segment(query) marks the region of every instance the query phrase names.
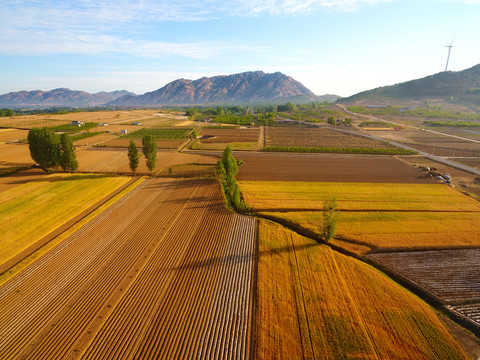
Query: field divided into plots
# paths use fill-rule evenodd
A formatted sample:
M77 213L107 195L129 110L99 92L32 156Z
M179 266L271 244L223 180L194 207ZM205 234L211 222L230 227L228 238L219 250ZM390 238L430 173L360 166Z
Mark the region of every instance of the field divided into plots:
M379 141L350 133L337 131L332 129L321 127L266 127L265 132L265 147L271 151L294 151L301 152L300 148L307 149L316 149L320 152L351 152L368 153L377 151L382 153L388 150L395 151L398 149L385 141Z
M442 250L410 252L401 252L370 254L369 257L404 277L415 284L423 288L451 310L456 311L471 320L480 328L480 284L479 280L480 268L480 249L453 249L451 250Z
M480 204L474 200L445 185L439 184L402 184L314 182L240 181L239 184L246 201L252 209L260 214L308 231L312 234L320 234L322 223L322 211L324 200L336 197L340 214L337 231L338 237L345 240L337 244L357 252L356 244L365 245L359 252L365 252L373 249L402 248L427 248L461 246L480 246L480 231L478 227L478 220L480 216Z
M434 311L415 296L405 290L373 268L361 262L341 254L290 231L274 223L261 219L259 229L258 305L256 332L257 343L255 359L312 359L316 358L337 359L466 359L465 355L442 324Z
M255 232L255 220L234 214L225 209L219 186L216 181L188 180L165 180L155 179L144 182L77 231L25 270L0 287L0 358L80 358L99 359L124 357L129 358L226 358L248 358L248 333Z

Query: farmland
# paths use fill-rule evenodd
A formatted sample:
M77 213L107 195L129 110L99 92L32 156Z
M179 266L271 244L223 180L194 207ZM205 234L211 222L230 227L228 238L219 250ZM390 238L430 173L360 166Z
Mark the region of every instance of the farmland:
M480 233L478 227L478 219L480 215L480 204L474 200L459 193L450 187L439 184L407 184L339 183L322 183L239 181L245 199L252 209L260 214L306 231L312 236L318 236L322 222L322 208L324 200L336 197L340 212L340 218L337 231L338 237L342 241L337 244L353 251L358 251L358 244L362 245L361 253L377 249L398 248L430 248L452 246L480 246Z
M255 220L228 212L224 207L219 185L213 181L157 180L145 181L15 277L0 287L0 358L112 358L118 357L163 358L248 358L248 344L255 228Z
M9 225L0 232L0 264L4 263L35 246L35 243L94 204L129 180L125 177L94 175L60 175L52 174L38 179L14 186L9 186L0 193L0 223Z
M83 149L77 150L77 158L79 162L79 171L97 173L116 173L131 174L128 162L127 149L112 149L98 147L100 148ZM194 154L167 152L158 151L157 156L156 173L160 173L163 170L169 167L185 164L207 164L211 165L216 163L216 158L198 154ZM139 166L137 170L138 174L150 174L143 158L141 158Z
M432 160L406 155L251 152L245 150L262 150L265 140L303 149L335 148L368 149L381 152L393 149L389 144L324 128L296 126L245 128L194 123L181 113L151 110L24 116L25 128L44 123L51 127L77 120L100 124L88 131L103 133L75 141L80 174L45 174L39 169L23 170L0 178L0 224L9 224L4 235L7 246L0 248L0 261L5 269L47 237L48 244L18 266L17 275L0 274L0 358L156 358L243 359L300 358L421 359L466 358L431 308L370 266L332 250L342 250L419 285L453 310L478 321L478 263L480 203L435 180L425 178L414 164L437 166ZM257 220L226 210L221 189L216 179L218 154L228 143L236 150L235 157L242 161L237 178L243 197L254 212L296 230L298 234L268 220ZM139 180L111 174L130 174L126 148L132 138L139 148L144 134L156 134L157 150L157 167L151 174L140 151L139 175L153 175ZM0 172L32 164L27 144L1 143L18 140L27 130L0 130ZM330 247L317 244L324 200L335 196L341 213L336 236ZM438 165L438 171L451 173L453 184L465 193L476 191L475 180L461 171ZM186 152L171 151L180 147L194 126L199 135ZM98 204L129 184L134 184L99 208ZM128 130L127 136L120 136L120 130Z
M360 182L383 183L417 183L421 184L432 183L431 179L419 178L417 170L392 156L337 154L303 154L281 153L246 153L242 152L234 155L246 163L239 168L238 179L243 181L289 181Z
M344 358L378 359L397 358L420 359L467 358L440 322L436 314L428 306L370 267L360 262L337 253L326 247L267 221L261 221L259 233L258 298L258 319L256 330L257 344L255 355L256 359L286 358L290 359L323 357L335 359Z
M380 253L368 255L370 258L378 262L404 277L413 283L419 285L432 296L452 310L464 316L480 326L480 285L478 281L478 275L480 268L478 261L480 254L480 249L453 249L447 250L412 252Z
M365 153L393 153L401 152L403 151L385 142L370 139L357 135L336 131L332 129L320 127L266 127L265 134L265 148L274 151L294 151L298 152L301 148L310 149L314 152L342 152Z
M216 128L202 127L200 131L199 138L191 145L191 149L202 150L212 149L213 150L224 149L228 143L235 150L258 150L263 148L263 132L261 128L248 128L244 127L228 128L222 128L214 127Z

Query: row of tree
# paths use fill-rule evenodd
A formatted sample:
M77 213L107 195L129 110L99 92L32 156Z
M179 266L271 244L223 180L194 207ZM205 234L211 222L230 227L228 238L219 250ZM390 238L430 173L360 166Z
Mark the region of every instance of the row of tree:
M146 159L146 163L147 167L152 173L156 166L156 157L157 151L155 137L151 135L147 135L142 138L142 151ZM128 156L130 169L132 170L134 177L136 174L136 170L139 164L139 156L137 147L133 140L130 140L130 144L128 148Z
M68 134L64 133L59 136L49 129L47 128L32 128L29 132L27 138L32 159L46 172L57 172L60 168L66 172L72 172L78 169L78 164L74 150L74 146L72 140Z
M221 182L227 202L227 204L235 210L240 212L244 212L248 210L248 207L245 203L241 196L239 187L236 182L236 178L235 177L238 172L238 161L234 158L231 147L228 144L225 149L222 157L218 163L218 168Z

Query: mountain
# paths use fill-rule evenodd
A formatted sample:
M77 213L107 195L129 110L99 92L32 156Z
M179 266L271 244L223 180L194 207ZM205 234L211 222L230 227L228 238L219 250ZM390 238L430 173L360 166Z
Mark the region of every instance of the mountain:
M6 94L0 96L0 107L14 108L25 107L50 107L54 106L77 107L82 107L97 106L105 104L118 98L124 96L133 96L134 94L125 90L109 92L101 92L93 94L82 91L75 91L65 88L60 88L49 91L36 90L32 91L25 91L13 92Z
M433 99L465 105L480 106L480 64L462 71L455 72L451 71L441 72L427 77L389 86L380 87L375 89L359 93L347 98L343 98L341 102L348 102L366 100L420 100Z
M109 105L129 106L172 105L194 105L217 104L243 104L265 102L281 102L292 101L299 102L318 101L322 100L296 80L279 72L268 74L261 71L255 71L223 76L205 77L193 81L185 79L176 80L159 89L140 96L125 96L112 101Z

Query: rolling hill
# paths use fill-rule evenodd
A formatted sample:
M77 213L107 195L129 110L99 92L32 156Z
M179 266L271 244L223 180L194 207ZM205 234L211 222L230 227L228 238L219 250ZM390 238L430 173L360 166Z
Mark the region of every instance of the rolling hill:
M69 107L80 107L99 106L111 101L119 97L127 95L133 95L133 93L123 90L108 92L100 92L93 94L82 91L76 91L65 88L59 88L49 91L44 91L40 90L12 92L4 95L0 95L0 107L16 108L23 107L29 107L33 108L62 106Z
M380 87L372 90L365 91L346 98L342 98L341 102L356 102L364 100L414 100L440 100L451 103L476 107L480 107L480 64L471 68L461 71L456 72L452 71L441 72L427 77L389 86Z

